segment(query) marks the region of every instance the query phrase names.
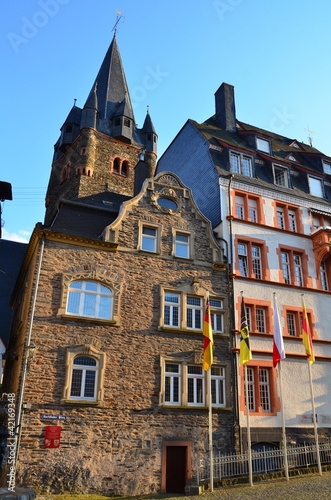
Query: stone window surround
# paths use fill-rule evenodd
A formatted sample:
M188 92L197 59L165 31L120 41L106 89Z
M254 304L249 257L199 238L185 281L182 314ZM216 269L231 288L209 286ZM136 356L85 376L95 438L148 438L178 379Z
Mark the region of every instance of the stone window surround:
M226 328L226 318L227 302L226 297L221 294L210 293L197 282L193 282L192 285L186 285L176 288L160 285L160 318L159 323L161 329L184 332L187 333L196 333L201 334L202 330L196 330L187 328L186 319L186 309L187 311L186 300L187 295L202 298L203 305L202 306L202 329L203 327L204 315L207 298L210 298L222 300L224 309L221 311L218 309L213 310L211 306L211 313L215 312L219 314L223 311L223 317L224 333L220 333L214 332L214 335L224 335ZM164 309L165 303L164 298L166 292L179 295L179 302L178 306L179 310L179 326L177 327L169 326L164 324Z
M194 249L194 231L185 230L179 229L173 227L172 230L172 250L171 254L174 258L184 260L194 260L195 256ZM178 234L182 234L188 236L188 257L181 257L176 255L176 235Z
M120 326L120 306L121 284L120 277L115 275L114 276L103 274L94 269L90 268L89 270L78 270L71 273L66 273L62 275L62 282L60 304L57 314L57 316L66 319L88 321L110 324L116 326ZM88 281L94 281L104 285L111 289L113 293L113 309L112 320L73 315L66 313L66 308L69 289L69 284L72 282L77 280Z
M161 238L162 226L161 224L151 223L144 221L139 220L138 223L138 250L143 252L159 254L161 253ZM143 228L147 227L145 228L151 228L156 230L156 251L154 252L149 252L148 250L144 250L142 247L142 242Z
M99 350L94 346L90 344L75 346L66 348L66 362L65 379L62 402L70 404L85 404L100 405L104 398L104 389L103 389L106 355ZM78 356L89 356L96 360L97 364L96 401L94 401L83 399L70 399L71 379L74 359Z
M194 351L187 353L177 353L174 355L161 355L160 358L161 378L160 382L159 405L165 407L175 407L196 409L198 407L204 407L208 406L209 402L206 385L207 383L206 373L202 369L202 375L204 379L204 400L202 404L198 403L188 403L188 365L202 366L202 352ZM165 402L165 368L167 363L180 365L180 369L178 373L179 381L179 403L169 403ZM228 368L226 363L220 363L216 360L212 365L215 367L224 369L224 404L217 405L213 404L213 408L216 409L227 408L227 395L230 393L228 385L229 379L227 370Z

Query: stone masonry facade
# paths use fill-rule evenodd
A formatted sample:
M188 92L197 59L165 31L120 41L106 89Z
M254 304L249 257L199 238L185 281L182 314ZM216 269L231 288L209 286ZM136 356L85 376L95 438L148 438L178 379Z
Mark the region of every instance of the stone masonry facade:
M18 477L21 482L42 491L94 491L106 494L135 495L166 491L166 463L164 452L167 443L186 443L191 452L188 468L187 483L195 484L198 460L206 456L208 447L208 410L206 404L196 406L188 404L184 378L181 404L168 405L166 401L164 383L165 378L164 367L168 359L174 364L178 359L182 365L201 366L203 350L202 329L189 329L183 304L186 296L202 298L204 306L208 297L220 298L224 303L223 332L214 335L214 365L221 367L225 374L225 404L213 409L213 440L215 449L224 453L233 448L234 421L231 376L231 353L229 341L228 286L227 271L209 223L196 208L190 193L175 176L164 174L149 181L140 195L125 203L117 219L104 233L104 240L91 240L55 233L48 229L36 229L32 241L39 241L30 251L33 258L26 265L26 276L36 275L40 244L44 240L31 340L36 348L35 356L29 361L23 400L24 408L18 466ZM114 291L112 320L93 319L69 315L66 310L69 283L78 279L92 281L108 286ZM77 353L95 358L99 364L97 401L70 400L71 361ZM164 291L179 293L182 301L180 315L182 322L180 328L168 327L164 317ZM158 227L158 252L146 252L141 247L142 227ZM175 257L173 249L176 230L190 235L190 258ZM45 426L54 424L62 426L59 448L44 448ZM15 296L18 305L26 283L23 278ZM27 331L23 327L16 341L16 347L24 342ZM163 199L171 200L177 208L164 208ZM45 420L45 415L61 415L63 420ZM11 369L16 370L23 359L20 355ZM6 389L20 391L20 385ZM29 315L18 309L17 316Z
M79 135L58 160L53 163L50 179L46 196L46 207L45 224L50 225L56 213L60 199L74 199L88 196L108 190L122 195L133 196L134 192L134 167L137 163L139 154L139 147L115 139L102 134L92 129L85 128L81 130ZM144 157L148 167L148 178L154 175L156 160L156 154L147 152Z

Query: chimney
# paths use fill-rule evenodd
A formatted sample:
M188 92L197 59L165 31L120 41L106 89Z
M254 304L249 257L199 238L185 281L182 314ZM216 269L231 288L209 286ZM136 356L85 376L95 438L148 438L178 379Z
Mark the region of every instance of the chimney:
M234 90L234 86L224 83L223 83L215 93L215 98L216 118L219 123L221 128L228 131L236 132L236 115L235 111Z

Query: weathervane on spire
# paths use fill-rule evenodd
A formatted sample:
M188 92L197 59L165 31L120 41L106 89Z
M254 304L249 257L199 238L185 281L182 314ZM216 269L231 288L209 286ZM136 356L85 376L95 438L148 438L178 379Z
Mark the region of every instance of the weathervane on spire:
M313 145L313 140L311 134L315 133L314 132L310 130L309 129L309 125L307 125L307 129L304 130L308 132L308 137L309 143L312 148Z
M117 33L118 27L118 25L122 18L123 18L123 21L121 22L124 22L124 14L121 12L117 10L116 11L116 15L117 13L116 20L115 24L112 30L116 36Z

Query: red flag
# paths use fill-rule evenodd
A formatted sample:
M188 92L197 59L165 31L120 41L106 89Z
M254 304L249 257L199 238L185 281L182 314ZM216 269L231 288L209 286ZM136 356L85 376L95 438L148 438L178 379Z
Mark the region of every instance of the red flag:
M213 363L213 335L212 331L211 320L209 300L207 300L206 308L205 313L203 330L204 342L203 365L203 370L208 371Z
M305 347L307 357L309 364L313 364L315 362L315 358L313 349L311 333L307 314L306 310L306 306L303 297L302 300L303 315L302 320L302 335L303 343Z

